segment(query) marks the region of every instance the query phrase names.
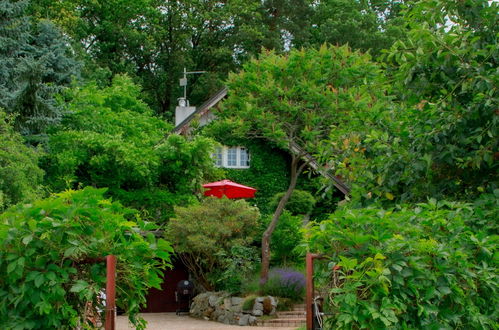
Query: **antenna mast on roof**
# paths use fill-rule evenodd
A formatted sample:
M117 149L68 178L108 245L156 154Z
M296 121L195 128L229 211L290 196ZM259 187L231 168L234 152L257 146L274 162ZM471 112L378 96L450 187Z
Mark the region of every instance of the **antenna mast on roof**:
M193 71L187 72L186 68L184 66L183 76L180 80L180 86L184 88L184 92L183 97L179 98L178 101L179 101L178 105L182 107L184 107L189 106L189 102L187 99L187 75L190 74L201 74L207 72L205 71Z

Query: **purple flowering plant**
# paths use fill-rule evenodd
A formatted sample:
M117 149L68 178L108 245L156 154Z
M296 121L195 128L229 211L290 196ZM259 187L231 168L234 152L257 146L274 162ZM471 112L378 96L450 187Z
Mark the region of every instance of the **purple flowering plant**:
M304 295L305 291L305 277L302 273L292 269L281 268L277 268L270 271L268 280L263 286L263 293L269 295L276 296L284 298L289 298L293 300L298 301L303 300Z

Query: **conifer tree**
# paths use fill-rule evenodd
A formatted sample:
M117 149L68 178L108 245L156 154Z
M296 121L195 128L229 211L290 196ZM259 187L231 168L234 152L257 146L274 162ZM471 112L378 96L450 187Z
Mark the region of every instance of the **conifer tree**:
M62 88L70 83L72 76L77 74L78 68L76 61L72 58L68 44L59 30L50 21L41 21L35 24L31 20L25 13L26 2L22 1L17 2L0 0L0 105L8 112L16 115L15 128L24 135L37 135L43 132L49 124L56 122L60 119L62 108L56 101L56 95L61 92Z

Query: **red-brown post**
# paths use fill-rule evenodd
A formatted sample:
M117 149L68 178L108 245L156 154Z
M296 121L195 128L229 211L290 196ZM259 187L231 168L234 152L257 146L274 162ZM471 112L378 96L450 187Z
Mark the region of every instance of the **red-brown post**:
M116 256L112 255L108 255L106 258L107 268L106 294L106 307L105 326L105 330L115 330L115 288L116 266Z
M307 253L306 258L306 322L307 330L313 330L313 291L314 293L313 276L314 271L313 268L313 259L320 256L317 254Z

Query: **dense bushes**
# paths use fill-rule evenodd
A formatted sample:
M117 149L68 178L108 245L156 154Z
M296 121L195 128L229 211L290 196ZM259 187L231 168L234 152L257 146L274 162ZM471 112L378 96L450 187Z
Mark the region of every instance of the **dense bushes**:
M173 244L182 261L201 286L208 290L212 290L221 285L224 279L237 281L248 272L252 271L252 264L257 258L249 248L249 244L253 242L259 215L258 209L251 206L244 200L230 200L226 198L219 199L214 197L208 197L199 204L186 207L175 207L176 216L170 220L167 226L166 236ZM237 283L229 283L228 289L237 289ZM238 278L230 278L237 274Z
M9 206L16 203L32 199L38 196L41 190L41 184L43 172L37 165L39 154L36 150L25 145L20 134L15 132L12 124L14 117L8 116L0 108L0 212Z
M316 201L313 195L307 191L299 190L295 189L292 194L289 200L286 204L285 209L295 215L301 214L302 215L309 214L312 210L316 202ZM280 200L284 196L284 192L279 192L281 193L276 194L272 199L271 205L274 210L276 208Z
M340 210L319 225L311 226L308 241L311 250L323 253L330 257L329 271L323 280L329 285L327 305L333 316L328 319L330 328L465 328L474 329L493 328L499 315L496 307L499 303L497 288L498 280L497 248L499 238L497 234L499 213L499 190L495 194L482 197L474 206L462 203L431 200L413 207L399 207L389 210L371 208L356 210Z
M75 328L86 324L84 311L88 302L92 303L94 313L98 307L96 296L105 287L106 267L103 263L89 263L85 261L112 254L117 256L117 305L129 313L130 320L141 329L145 324L136 317L140 307L145 303L145 294L150 287L160 288L162 271L169 263L169 256L172 251L170 244L163 240L156 240L152 234L142 235L156 227L136 217L136 211L124 208L118 203L104 199L104 189L87 188L80 191L68 191L34 203L10 208L0 216L0 323L3 329L58 329ZM87 325L95 328L95 323Z
M150 218L163 223L173 214L173 205L185 204L191 198L205 176L209 176L213 167L211 156L212 144L210 139L199 137L188 140L176 134L168 135L171 127L161 119L153 116L152 111L140 98L140 87L136 85L127 76L116 76L111 85L105 88L99 88L92 84L73 90L69 107L71 114L65 117L61 125L54 128L49 137L48 152L42 163L47 173L46 185L55 191L89 185L96 187L109 187L108 195L118 199L125 204L137 208Z

